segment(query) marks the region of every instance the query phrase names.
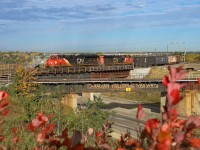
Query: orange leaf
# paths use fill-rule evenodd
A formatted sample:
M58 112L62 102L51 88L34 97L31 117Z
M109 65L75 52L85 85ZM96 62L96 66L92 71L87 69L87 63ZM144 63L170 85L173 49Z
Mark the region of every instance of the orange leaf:
M200 148L200 140L196 138L193 138L189 140L190 145L194 148Z
M0 109L6 107L10 102L10 100L4 100L0 101Z

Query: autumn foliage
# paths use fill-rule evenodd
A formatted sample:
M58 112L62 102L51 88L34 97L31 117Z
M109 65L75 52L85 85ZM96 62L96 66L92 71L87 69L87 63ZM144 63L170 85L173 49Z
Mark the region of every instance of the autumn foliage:
M179 68L170 67L170 73L168 76L164 76L162 81L163 85L167 87L167 103L162 114L162 119L152 118L146 121L143 128L140 124L139 120L144 119L146 115L143 109L142 105L138 105L138 110L136 116L138 120L139 129L139 135L137 139L132 138L129 132L122 134L119 140L114 145L110 145L108 141L112 137L108 134L112 132L111 128L112 124L108 122L102 126L102 131L94 131L91 127L86 134L79 131L73 131L71 135L66 127L60 134L55 134L54 129L56 125L49 123L49 122L52 117L52 115L47 116L41 113L37 113L39 115L28 124L23 127L29 132L34 133L35 137L36 144L33 150L45 150L49 149L51 150L58 149L62 148L70 150L81 150L110 149L124 150L128 149L133 150L179 150L192 148L195 149L200 149L200 139L195 135L195 131L200 128L200 116L191 116L185 119L178 117L178 113L175 107L182 99L182 97L179 90L187 84L176 82L182 79L187 75L187 71L182 70L182 66L178 67ZM0 128L3 124L3 118L8 114L9 110L7 107L10 102L7 98L8 98L8 94L4 91L0 93ZM15 128L10 132L13 136L12 142L14 145L24 139L19 139L17 133L17 128ZM88 138L95 138L93 146L87 146ZM0 142L4 140L3 136L0 131ZM200 79L198 79L196 83L200 84ZM4 147L0 147L0 149L5 149ZM14 149L18 149L15 146Z

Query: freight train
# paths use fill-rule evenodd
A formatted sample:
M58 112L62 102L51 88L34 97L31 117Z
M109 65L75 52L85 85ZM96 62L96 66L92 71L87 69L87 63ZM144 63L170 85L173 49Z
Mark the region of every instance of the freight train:
M173 64L181 62L181 56L179 55L154 55L140 56L120 55L102 55L90 54L70 55L61 55L55 54L57 55L52 55L47 59L46 63L46 67L61 67L66 66L64 67L77 66L95 66L106 65L104 66L113 65L128 65L126 64L132 65L135 67L144 67L155 66L164 65Z
M61 76L65 78L75 79L80 78L125 78L129 76L129 72L135 68L140 67L145 67L162 65L166 65L178 63L181 61L181 57L179 56L158 55L160 56L153 55L141 56L119 55L108 55L86 54L68 55L58 54L54 54L49 57L46 62L45 67L45 68L39 70L37 74L38 77L41 78L43 77L46 78L53 75L54 77Z

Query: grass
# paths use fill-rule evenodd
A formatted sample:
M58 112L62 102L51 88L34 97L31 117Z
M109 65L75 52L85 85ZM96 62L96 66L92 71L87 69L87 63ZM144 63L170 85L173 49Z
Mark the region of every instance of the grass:
M143 103L141 102L148 103L156 103L160 102L160 92L151 92L145 91L142 91L138 92L124 92L108 93L102 93L103 96L106 96L116 98L126 99L134 101L137 101Z

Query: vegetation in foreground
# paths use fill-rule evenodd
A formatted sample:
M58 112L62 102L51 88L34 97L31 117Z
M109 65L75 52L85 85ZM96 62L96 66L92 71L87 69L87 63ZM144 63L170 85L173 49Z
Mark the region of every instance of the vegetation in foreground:
M182 99L179 91L186 85L183 83L178 83L175 81L182 79L187 75L187 71L182 71L182 67L175 68L171 66L169 76L164 76L163 81L163 85L167 87L167 104L164 108L164 112L162 114L162 119L160 120L153 118L146 121L144 128L143 128L138 121L139 128L138 129L139 134L138 139L132 139L129 132L122 136L116 143L116 146L109 142L110 136L109 134L112 123L107 123L103 125L101 130L92 126L83 129L83 121L88 122L87 118L78 118L82 121L79 129L74 130L65 125L61 128L59 133L55 127L58 126L57 121L53 123L53 115L43 115L49 110L42 109L34 110L39 112L36 119L29 120L32 116L30 108L24 120L21 114L16 105L8 107L11 100L8 100L8 94L5 92L0 92L0 98L1 132L1 149L18 149L21 142L24 147L22 149L31 149L28 144L32 144L32 148L39 150L52 149L67 149L76 150L91 149L89 150L98 149L109 149L114 148L118 150L132 149L139 150L151 149L154 150L174 150L189 149L191 148L196 149L200 149L200 140L195 131L200 128L200 116L191 116L185 119L178 118L178 114L175 107ZM145 113L141 105L138 106L137 117L138 120L145 118ZM19 117L18 119L19 125L14 120L11 125L6 125L12 117ZM30 102L29 105L25 105L21 110L24 111L31 106ZM18 100L18 102L23 103L27 100L23 98L23 101ZM200 78L196 81L200 84ZM6 146L4 142L7 138L7 142ZM25 134L27 130L30 134ZM9 132L13 135L9 137ZM41 114L40 110L45 112ZM96 122L94 125L98 124L100 122ZM4 134L5 130L8 134ZM91 137L95 140L90 140ZM95 116L92 120L97 118ZM78 115L77 111L75 115ZM59 118L62 116L56 116ZM86 117L91 117L91 115Z

